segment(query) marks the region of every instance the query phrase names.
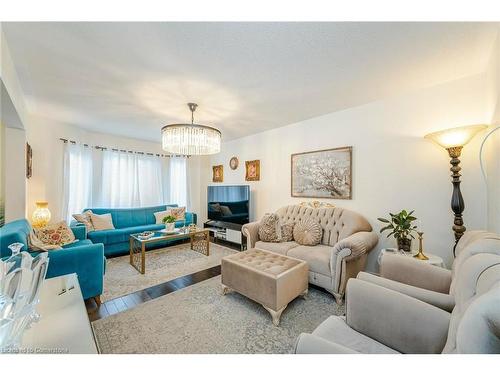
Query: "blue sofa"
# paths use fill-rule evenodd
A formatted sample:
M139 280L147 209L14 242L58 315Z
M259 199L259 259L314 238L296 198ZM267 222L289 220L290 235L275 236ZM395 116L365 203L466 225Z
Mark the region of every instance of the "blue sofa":
M87 208L82 211L90 210L97 215L110 213L115 229L111 230L93 231L87 234L88 238L94 243L100 243L104 245L104 252L105 256L115 256L129 253L129 248L130 244L129 239L131 234L139 233L145 231L157 231L165 228L165 224L156 224L155 212L164 211L169 207L179 207L175 204L170 204L150 207L134 208ZM186 212L186 226L192 223L197 224L197 215L194 213ZM147 246L148 249L163 247L174 242L179 242L174 240L155 243ZM84 225L72 220L71 227L80 227ZM176 221L175 227L182 227L183 221Z
M53 250L49 251L49 265L46 278L50 278L72 273L77 273L82 293L84 299L101 296L103 289L103 279L105 268L105 264L104 249L102 244L94 244L88 239L86 239L86 231L85 227L77 227L72 229L75 236L78 241L65 246L60 250ZM23 251L28 251L27 238L32 229L30 223L24 219L8 222L0 230L0 258L11 256L11 252L8 246L13 243L18 242L24 244ZM34 257L41 251L29 251Z

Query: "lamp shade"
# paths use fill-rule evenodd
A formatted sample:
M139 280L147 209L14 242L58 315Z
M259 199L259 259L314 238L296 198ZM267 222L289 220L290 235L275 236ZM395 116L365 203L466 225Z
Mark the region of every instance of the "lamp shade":
M470 125L461 127L447 129L440 131L431 133L426 135L425 138L433 141L441 146L446 149L456 147L462 147L466 145L478 132L487 128L487 125Z
M173 124L162 127L162 149L170 153L180 155L208 155L220 152L221 146L221 134L219 130L209 126L194 124Z
M48 202L44 201L40 201L36 202L36 207L37 207L33 213L32 218L32 223L33 227L38 228L40 228L46 226L50 221L51 217L51 213L49 209L48 208Z

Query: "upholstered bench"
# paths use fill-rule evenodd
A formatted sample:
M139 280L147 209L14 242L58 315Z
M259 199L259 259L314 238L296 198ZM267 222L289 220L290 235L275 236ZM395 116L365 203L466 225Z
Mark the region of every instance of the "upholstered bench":
M257 249L251 249L246 251L224 257L221 262L222 274L222 286L224 295L233 290L259 303L271 314L274 325L279 325L281 314L290 302L300 295L306 296L308 289L308 264L304 261Z

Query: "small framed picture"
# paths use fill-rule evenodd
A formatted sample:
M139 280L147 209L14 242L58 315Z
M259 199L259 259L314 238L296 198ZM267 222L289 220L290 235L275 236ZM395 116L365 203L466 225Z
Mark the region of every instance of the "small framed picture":
M231 158L229 163L230 167L232 170L236 170L239 164L239 161L237 157L235 156Z
M245 162L246 166L246 181L260 181L260 160L254 160L252 161L247 161Z
M212 166L213 170L213 182L223 182L223 165Z

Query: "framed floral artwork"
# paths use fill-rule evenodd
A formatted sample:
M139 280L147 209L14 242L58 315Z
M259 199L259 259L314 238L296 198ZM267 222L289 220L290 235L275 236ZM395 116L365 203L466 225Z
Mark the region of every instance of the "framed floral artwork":
M292 197L322 198L345 199L352 199L352 147L343 147L331 149L299 153L291 155L291 193Z
M255 160L251 161L247 161L245 162L246 168L246 175L245 180L248 181L259 181L260 179L260 160Z
M213 177L212 181L215 182L223 182L223 165L212 166L213 170Z

